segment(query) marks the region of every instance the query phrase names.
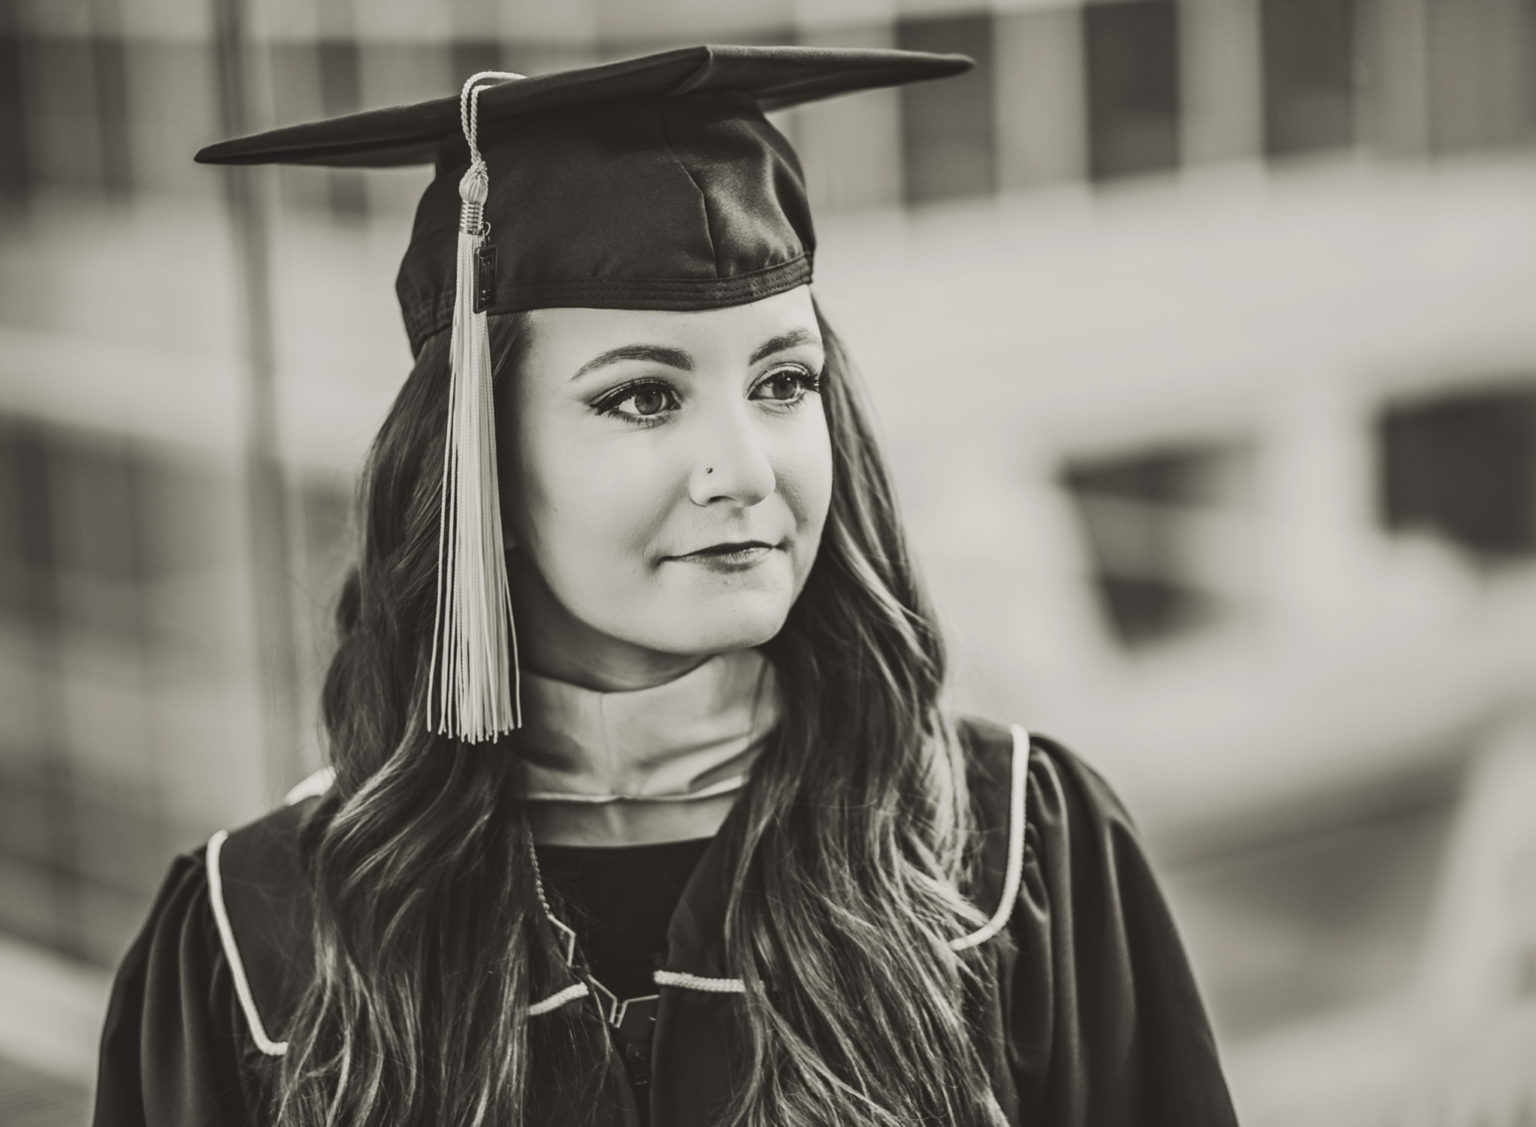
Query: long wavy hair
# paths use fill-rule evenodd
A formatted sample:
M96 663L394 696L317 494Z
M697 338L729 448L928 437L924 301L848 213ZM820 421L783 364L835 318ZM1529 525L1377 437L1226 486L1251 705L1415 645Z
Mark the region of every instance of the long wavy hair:
M749 1057L722 1122L738 1127L992 1125L1003 1121L964 1015L985 974L977 952L954 952L949 941L984 921L967 899L972 822L960 741L938 702L946 674L945 648L907 549L891 485L866 404L843 349L818 310L828 355L822 394L834 458L831 503L816 561L780 633L762 647L782 684L786 711L727 825L736 869L725 918L725 961L747 990L740 1010ZM529 1019L528 1006L561 983L561 961L540 921L529 835L514 776L516 733L493 745L465 745L427 731L426 677L432 641L448 366L446 333L428 340L373 444L360 483L361 556L342 588L336 615L339 639L321 703L336 783L307 822L302 848L313 892L314 966L294 1016L276 1087L278 1127L538 1125L536 1075L569 1080L564 1098L605 1099L573 1005ZM516 316L492 319L498 403L518 368L524 320Z

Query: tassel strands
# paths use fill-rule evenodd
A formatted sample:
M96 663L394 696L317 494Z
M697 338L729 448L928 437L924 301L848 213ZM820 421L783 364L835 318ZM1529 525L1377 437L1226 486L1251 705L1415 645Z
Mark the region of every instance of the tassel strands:
M485 80L522 78L508 72L480 72L466 81L461 96L461 120L472 160L460 183L461 217L457 248L456 288L450 352L451 380L443 476L435 622L428 690L428 729L471 743L489 740L521 726L519 672L499 498L491 365L486 308L494 288L494 247L488 245L484 208L488 193L488 170L477 146L478 96Z

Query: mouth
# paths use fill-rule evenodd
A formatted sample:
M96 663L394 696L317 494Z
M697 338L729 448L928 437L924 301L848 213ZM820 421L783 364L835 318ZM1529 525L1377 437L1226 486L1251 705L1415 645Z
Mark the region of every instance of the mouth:
M708 556L729 556L755 549L771 549L777 546L758 540L744 540L746 541L723 542L692 552L681 558Z

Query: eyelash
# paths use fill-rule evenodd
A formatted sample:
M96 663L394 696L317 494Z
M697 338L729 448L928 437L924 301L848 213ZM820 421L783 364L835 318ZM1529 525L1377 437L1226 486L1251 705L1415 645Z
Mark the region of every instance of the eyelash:
M650 376L626 383L593 403L593 409L601 415L615 417L632 426L649 427L665 420L675 408L669 408L651 415L635 415L616 410L617 406L634 397L638 392L656 387L676 398L675 389L665 381ZM812 372L798 364L772 369L755 387L759 387L778 376L790 376L801 391L792 399L770 400L776 408L787 411L799 407L805 400L808 393L820 393L824 378L824 372Z

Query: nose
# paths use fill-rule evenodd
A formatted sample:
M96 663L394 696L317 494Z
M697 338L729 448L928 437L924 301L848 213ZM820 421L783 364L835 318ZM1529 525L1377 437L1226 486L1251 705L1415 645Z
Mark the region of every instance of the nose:
M734 501L744 507L756 504L771 494L775 486L775 473L759 433L760 421L754 418L752 404L743 400L724 407L699 420L702 424L689 480L690 498L698 505L705 506L720 500Z

